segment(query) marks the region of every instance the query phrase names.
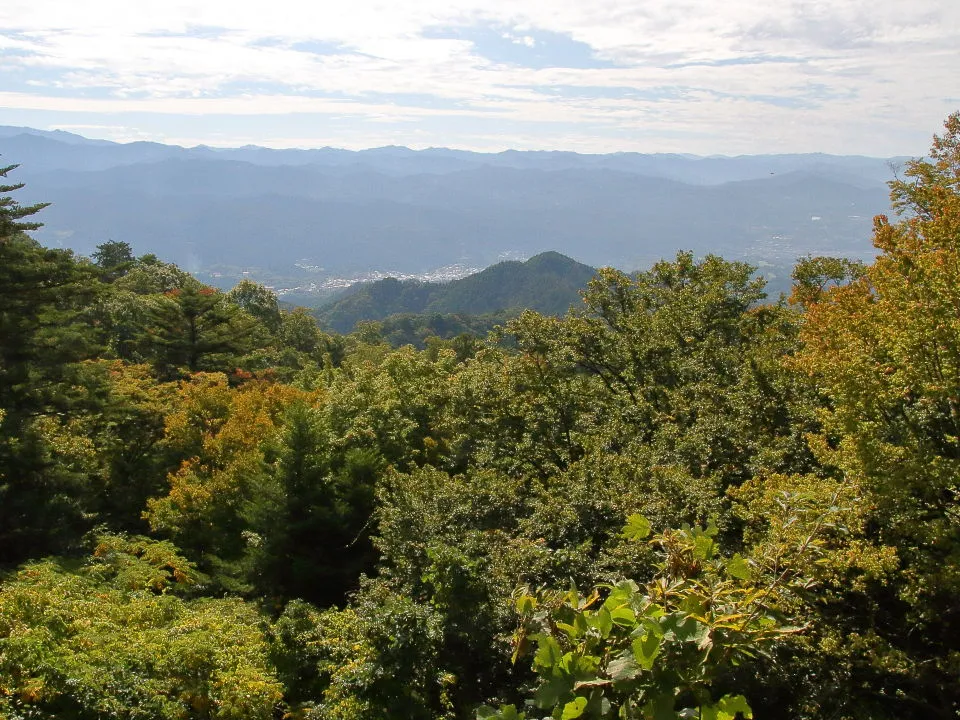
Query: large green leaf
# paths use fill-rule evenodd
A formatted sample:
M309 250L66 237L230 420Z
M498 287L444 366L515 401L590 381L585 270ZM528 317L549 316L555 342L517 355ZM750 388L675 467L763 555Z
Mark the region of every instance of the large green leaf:
M601 637L605 639L609 636L613 626L613 620L610 612L606 607L602 607L597 612L590 617L590 624L597 629Z
M743 695L735 695L737 696L726 695L713 705L706 705L701 708L701 720L735 720L738 713L744 718L753 718L752 710Z
M612 680L617 683L626 682L634 679L641 675L643 670L637 663L633 655L627 652L609 662L607 666L607 673Z
M562 698L568 696L571 691L571 683L564 678L558 677L554 677L538 687L534 695L534 701L537 707L547 709L555 708Z
M740 554L736 554L726 562L726 571L729 576L740 580L749 581L752 577L751 568L747 562Z
M540 634L536 636L538 644L538 648L535 654L535 666L547 669L555 668L560 662L563 656L562 650L556 639L549 635Z
M628 517L627 523L623 530L623 535L628 539L636 541L647 539L651 532L651 526L648 520L640 514L634 514Z
M637 663L645 670L651 670L654 662L661 649L661 637L649 632L640 638L636 638L632 644L633 655Z
M587 705L587 698L583 697L578 697L565 705L561 716L561 720L572 720L581 717Z

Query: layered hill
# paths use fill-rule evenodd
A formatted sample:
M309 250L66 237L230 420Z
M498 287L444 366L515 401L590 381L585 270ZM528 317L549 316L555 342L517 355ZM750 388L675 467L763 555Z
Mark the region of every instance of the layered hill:
M466 278L441 284L388 278L372 283L355 286L340 297L317 311L318 318L327 326L339 332L350 332L358 322L366 320L381 320L398 314L485 315L509 310L530 309L547 314L561 314L580 301L579 293L594 275L595 269L555 252L545 252L524 262L513 261L501 262Z
M88 254L105 239L128 241L137 253L153 252L195 272L216 271L232 277L262 271L278 289L304 286L371 270L419 275L452 264L483 268L504 257L530 256L552 249L589 264L638 269L682 249L784 265L807 253L870 257L871 217L888 206L886 182L892 175L888 159L819 155L711 157L625 153L592 156L566 152L508 152L487 154L444 149L412 150L395 146L356 152L329 148L304 150L186 148L161 144L96 142L69 133L0 127L1 162L22 164L15 177L28 183L20 202L49 202L39 240Z

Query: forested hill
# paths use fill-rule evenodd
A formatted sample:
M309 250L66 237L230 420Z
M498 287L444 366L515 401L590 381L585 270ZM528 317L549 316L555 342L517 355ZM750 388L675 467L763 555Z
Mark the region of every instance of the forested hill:
M563 315L571 306L580 302L580 292L595 273L595 269L556 252L545 252L524 262L512 261L501 262L473 275L446 283L428 283L411 280L404 281L388 278L373 283L358 285L330 304L320 309L317 314L322 323L339 332L350 332L358 321L384 319L392 315L429 313L483 315L505 310L528 309L550 315Z

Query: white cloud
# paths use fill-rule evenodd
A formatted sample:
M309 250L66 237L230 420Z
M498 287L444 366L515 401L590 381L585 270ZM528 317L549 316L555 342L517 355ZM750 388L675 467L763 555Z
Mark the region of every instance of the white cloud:
M470 145L464 122L485 122L485 139L495 121L530 124L524 133L505 126L503 133L526 146L619 149L637 143L624 134L634 129L648 149L710 152L839 149L880 154L922 151L926 146L905 147L935 130L944 116L960 103L955 40L960 36L960 4L950 0L844 0L762 0L661 0L644 2L561 0L414 0L408 3L356 0L349 2L277 0L268 4L243 0L168 1L144 0L6 0L0 7L0 92L0 122L4 110L39 111L54 125L58 113L89 113L95 126L105 114L199 115L209 113L237 116L317 113L403 123L432 119L429 144ZM537 69L494 62L467 38L471 27L497 27L506 41L536 52L539 32L559 33L588 46L614 67ZM431 29L457 27L465 31L460 39L439 39ZM320 55L309 50L318 42L339 52ZM596 97L566 91L568 87L589 89Z

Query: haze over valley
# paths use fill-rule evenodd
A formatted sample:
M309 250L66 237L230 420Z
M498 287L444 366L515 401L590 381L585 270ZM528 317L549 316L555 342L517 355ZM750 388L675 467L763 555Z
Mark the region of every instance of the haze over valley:
M68 247L88 256L105 239L128 242L137 254L154 253L224 288L247 276L294 296L324 295L355 282L392 276L439 282L461 277L502 260L523 260L545 251L556 251L589 265L634 270L685 249L784 269L806 253L871 258L871 218L889 206L887 183L903 158L794 154L732 157L625 153L590 155L566 152L512 151L488 154L438 148L415 151L401 146L354 151L336 149L276 150L251 146L227 149L91 140L72 133L0 126L0 153L5 163L19 163L23 202L51 202L36 237L50 246Z

